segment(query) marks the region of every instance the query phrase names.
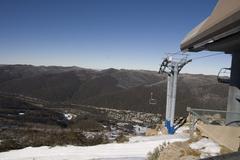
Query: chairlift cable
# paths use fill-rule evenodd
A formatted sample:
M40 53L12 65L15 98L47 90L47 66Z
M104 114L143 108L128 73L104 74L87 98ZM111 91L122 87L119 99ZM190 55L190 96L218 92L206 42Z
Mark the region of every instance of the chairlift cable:
M214 54L205 56L203 56L192 58L192 60L196 60L209 57L220 55L223 55L225 53L218 53Z
M171 56L176 55L180 54L178 55L182 54L180 50L179 51L171 53L166 53L166 54Z
M209 57L220 55L223 55L225 53L218 53L209 55L203 56L201 56L193 58L192 59L192 60L196 60ZM185 55L187 57L191 56L190 55L182 53L181 51L176 51L178 52L170 53L166 53L171 56L180 55Z

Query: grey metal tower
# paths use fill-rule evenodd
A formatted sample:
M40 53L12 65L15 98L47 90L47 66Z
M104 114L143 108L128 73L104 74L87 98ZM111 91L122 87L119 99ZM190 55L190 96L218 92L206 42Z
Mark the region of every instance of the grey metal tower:
M169 135L170 134L173 134L175 131L174 121L175 111L176 99L177 85L177 81L178 75L181 70L187 63L191 62L191 60L187 60L187 58L186 57L179 59L173 59L173 58L168 56L168 57L164 59L160 67L159 73L167 73L167 94L166 107L165 122L165 126L168 130Z

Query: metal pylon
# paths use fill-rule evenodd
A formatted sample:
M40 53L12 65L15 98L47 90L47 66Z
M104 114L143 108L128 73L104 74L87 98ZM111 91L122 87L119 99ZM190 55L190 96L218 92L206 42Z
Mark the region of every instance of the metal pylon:
M173 60L172 57L168 57L164 59L160 67L159 73L167 73L167 92L166 109L165 122L165 126L168 130L169 135L170 134L174 134L175 130L174 122L175 110L176 100L177 82L178 75L181 70L187 63L191 62L191 60L187 60L186 58L183 58L179 60Z

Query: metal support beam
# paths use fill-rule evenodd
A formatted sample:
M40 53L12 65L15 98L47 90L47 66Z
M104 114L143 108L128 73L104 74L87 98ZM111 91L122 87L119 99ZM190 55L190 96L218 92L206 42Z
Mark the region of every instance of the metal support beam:
M232 56L231 73L230 82L228 99L227 110L229 112L240 112L240 53L233 53ZM226 118L226 123L230 123L236 121L240 121L240 115L238 114L231 113L227 113Z
M167 96L166 107L165 122L165 127L169 128L170 126L170 117L171 103L172 87L172 78L169 74L167 77Z
M173 134L175 132L174 125L175 108L176 103L176 99L177 85L178 69L178 65L179 65L178 63L174 63L173 68L173 72L174 70L173 74L172 78L173 78L172 84L172 88L171 103L170 118L170 127L168 132L170 133L168 134Z
M174 134L175 130L174 121L175 112L176 98L177 82L177 79L178 75L181 70L187 63L191 62L191 60L187 60L187 57L181 59L175 60L174 61L172 57L168 57L164 59L160 67L159 72L160 73L167 73L168 77L167 78L167 90L166 109L165 126L168 130L169 135L170 134Z

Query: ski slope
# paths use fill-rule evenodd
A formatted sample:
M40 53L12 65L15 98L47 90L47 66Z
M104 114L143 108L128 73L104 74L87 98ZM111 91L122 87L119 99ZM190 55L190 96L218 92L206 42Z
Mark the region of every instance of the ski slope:
M146 137L144 136L138 136L130 138L129 142L125 143L115 143L105 144L93 146L62 146L50 147L46 146L38 147L28 147L23 149L17 150L13 150L6 152L0 153L0 160L89 160L91 159L98 160L142 160L146 159L147 153L153 151L157 147L165 142L170 142L170 143L178 141L184 141L188 140L188 136L184 134L177 134L173 135L163 135Z

